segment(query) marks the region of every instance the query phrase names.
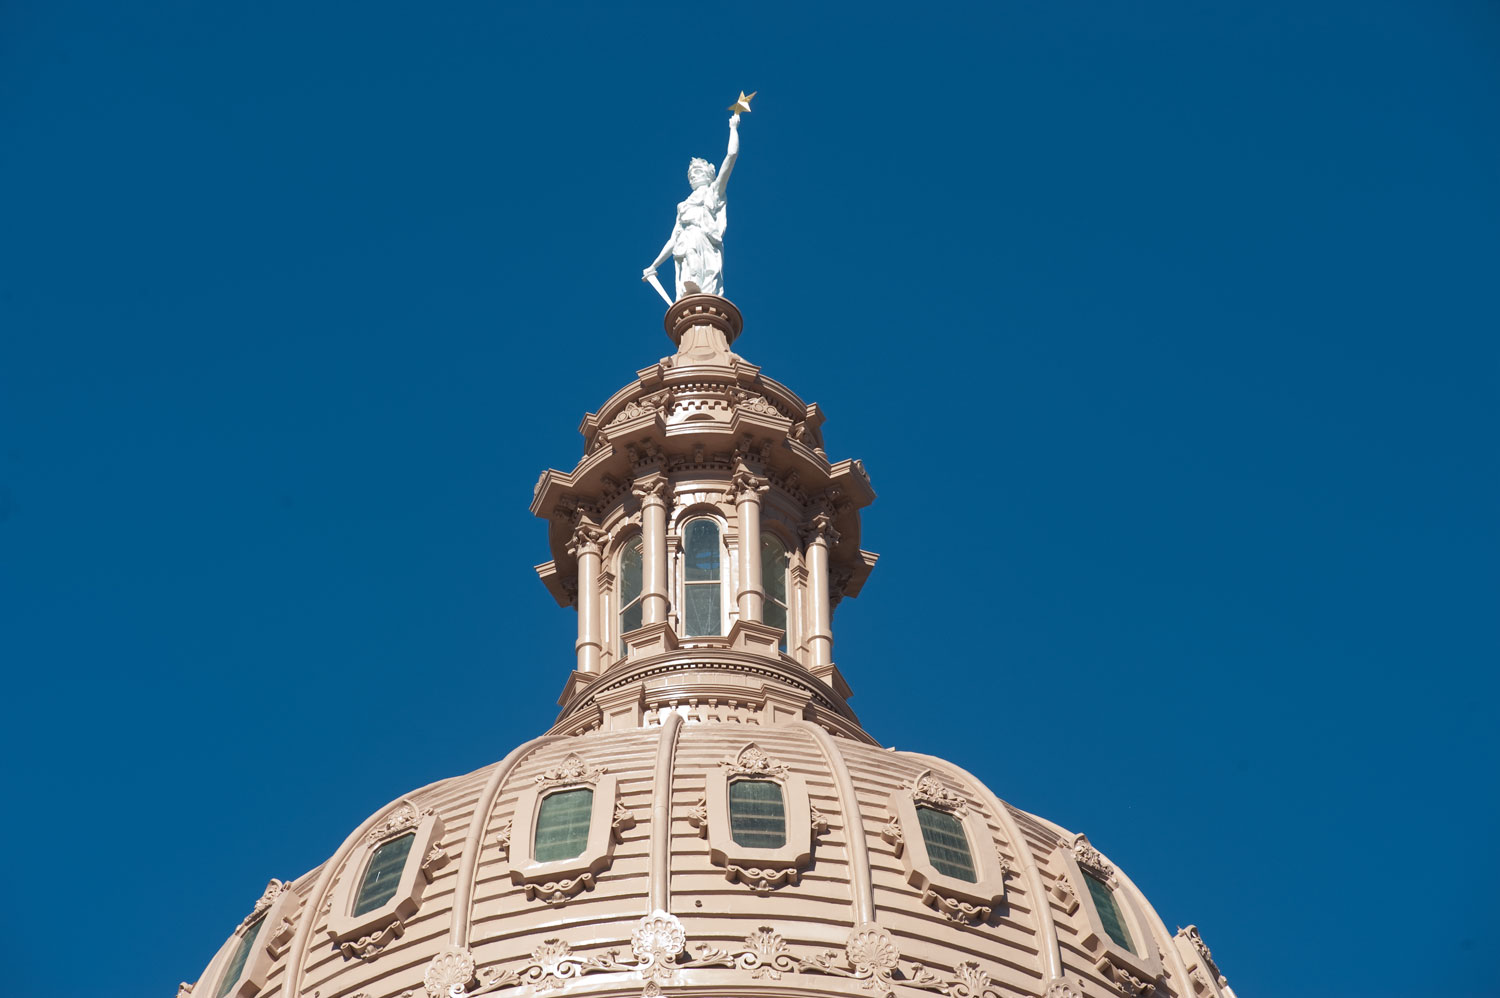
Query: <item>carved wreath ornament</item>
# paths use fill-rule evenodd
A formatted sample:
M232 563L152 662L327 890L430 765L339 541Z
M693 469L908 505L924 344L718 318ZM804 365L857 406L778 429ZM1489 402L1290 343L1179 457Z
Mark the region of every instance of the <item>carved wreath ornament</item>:
M593 767L588 764L576 753L571 753L557 766L549 769L534 779L540 788L545 789L565 785L596 785L601 777L607 771L602 767Z
M450 947L435 957L424 975L426 998L471 998L516 987L530 987L536 994L566 987L573 980L595 973L637 972L643 981L642 998L658 997L681 969L721 967L748 971L753 979L780 980L784 974L825 974L859 982L862 989L893 997L897 985L954 998L1002 998L1001 992L977 962L964 962L947 978L913 962L903 965L895 941L883 928L870 922L853 928L842 953L831 950L800 957L791 951L782 935L771 926L760 926L737 947L715 948L702 943L695 948L696 955L683 959L687 937L679 919L660 909L641 919L632 935L630 959L622 959L618 948L593 955L575 954L568 943L556 937L543 940L532 952L530 961L516 968L489 968L479 973L482 982L471 991L467 987L476 979L473 957L466 949ZM419 998L412 990L401 998Z

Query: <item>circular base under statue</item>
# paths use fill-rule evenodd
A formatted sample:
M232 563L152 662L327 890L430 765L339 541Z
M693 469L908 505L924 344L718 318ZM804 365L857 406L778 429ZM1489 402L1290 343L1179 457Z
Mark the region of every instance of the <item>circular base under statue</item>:
M706 326L718 330L723 334L726 347L732 344L742 331L743 323L741 313L733 303L717 295L699 293L686 295L674 303L668 310L664 319L664 330L681 352L684 348L684 336L695 327ZM692 346L690 341L687 346L690 350Z

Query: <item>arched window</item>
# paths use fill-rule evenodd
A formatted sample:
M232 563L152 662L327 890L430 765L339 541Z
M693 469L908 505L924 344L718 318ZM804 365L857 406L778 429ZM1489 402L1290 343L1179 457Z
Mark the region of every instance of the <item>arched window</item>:
M770 533L763 533L761 540L761 551L764 597L764 621L767 625L779 628L783 631L778 647L785 652L788 646L787 628L788 624L788 571L789 557L786 547L778 537Z
M1132 954L1136 953L1122 913L1109 885L1085 870L1084 878L1100 922L1111 939Z
M684 636L718 635L723 633L721 607L721 562L718 524L711 519L701 518L688 521L684 530L684 595L682 613Z
M953 814L928 806L919 805L916 811L928 857L932 865L939 873L970 883L976 883L978 878L968 840L961 821Z
M416 837L413 832L385 842L376 849L370 860L358 893L352 915L357 916L363 915L387 903L396 893L406 861Z
M728 795L730 826L734 843L741 847L765 849L778 849L786 845L786 816L782 785L771 780L738 779L730 782Z
M256 939L266 920L263 916L245 930L234 952L233 957L220 979L215 998L225 998L235 987L239 983L249 957L252 952Z
M587 787L554 792L541 800L536 824L534 853L537 863L571 859L582 854L587 845L592 813L594 792Z
M627 543L620 556L619 569L619 611L620 656L624 656L628 650L623 636L643 625L643 548L641 536L637 535Z

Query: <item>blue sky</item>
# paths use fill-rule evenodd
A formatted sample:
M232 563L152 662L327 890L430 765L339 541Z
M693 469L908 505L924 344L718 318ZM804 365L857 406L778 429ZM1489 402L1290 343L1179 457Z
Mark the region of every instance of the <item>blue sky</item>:
M864 518L865 545L883 556L862 597L838 608L836 653L867 727L885 743L953 758L1014 803L1082 831L1131 874L1170 925L1196 922L1241 996L1493 994L1497 626L1496 280L1500 241L1500 17L1492 3L1357 3L863 5L135 4L5 3L0 14L0 586L10 903L0 907L0 948L13 992L160 998L198 973L271 876L296 876L320 862L371 811L407 789L484 765L549 725L571 658L573 615L554 606L530 568L547 557L543 525L526 512L536 474L577 460L579 418L666 350L659 301L637 278L667 235L689 156L722 157L727 104L741 88L760 91L731 189L725 289L747 317L738 351L825 409L831 455L864 459L880 497Z

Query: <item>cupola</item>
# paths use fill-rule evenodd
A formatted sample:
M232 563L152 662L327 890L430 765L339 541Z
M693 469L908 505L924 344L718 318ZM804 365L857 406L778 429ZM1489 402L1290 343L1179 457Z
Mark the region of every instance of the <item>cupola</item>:
M531 511L548 522L552 559L536 569L557 603L577 609L576 666L559 701L558 733L638 727L681 705L693 704L748 717L825 720L846 733L865 738L847 704L851 692L834 662L832 617L839 600L858 595L878 556L860 548L860 510L875 499L869 479L859 460L830 461L822 440L823 413L731 350L743 330L739 309L722 297L698 293L678 300L667 312L664 328L677 350L645 370L581 422L584 455L570 472L546 470L536 485Z

